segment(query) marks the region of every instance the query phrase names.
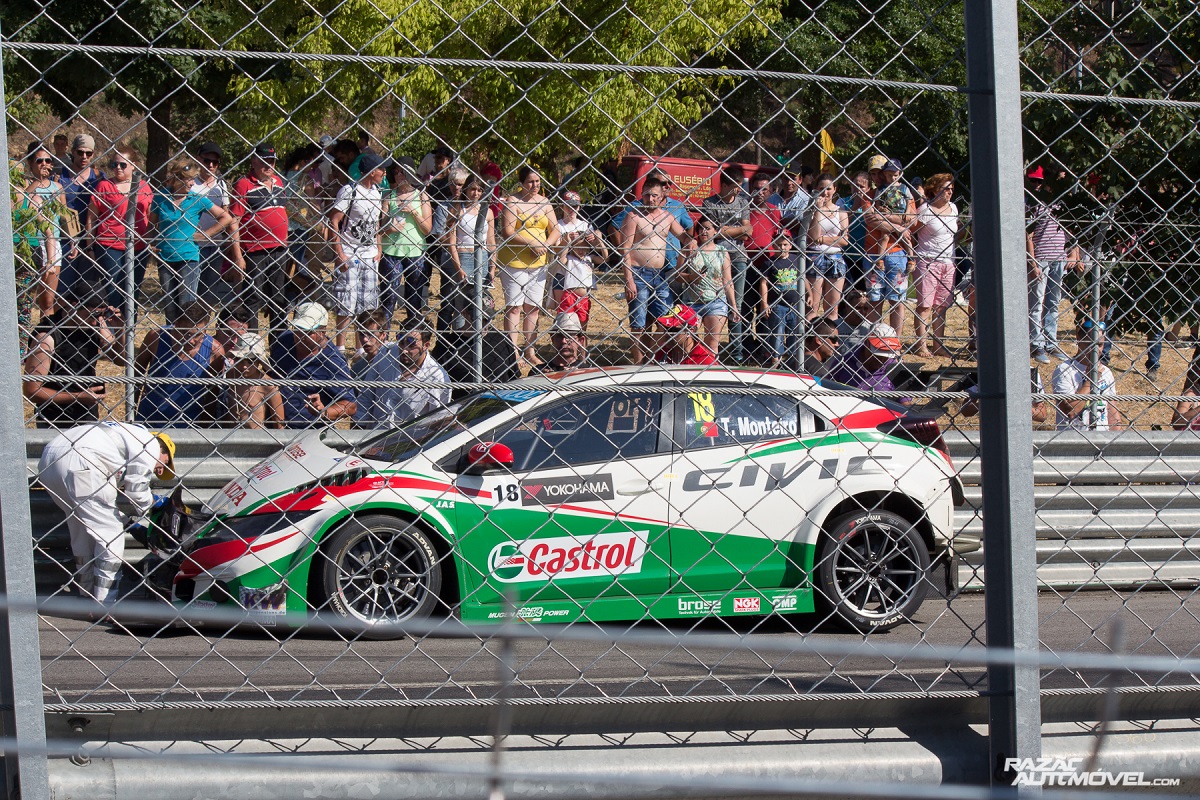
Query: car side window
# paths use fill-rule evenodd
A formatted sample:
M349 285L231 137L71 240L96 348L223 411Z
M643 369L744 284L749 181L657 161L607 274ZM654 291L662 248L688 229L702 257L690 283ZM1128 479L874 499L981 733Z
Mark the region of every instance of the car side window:
M783 396L718 393L707 391L693 391L684 396L683 409L683 448L692 450L781 439L817 431L818 420L794 398Z
M525 471L633 458L653 454L657 451L661 397L656 393L597 393L581 395L529 412L495 439L513 449L516 470Z

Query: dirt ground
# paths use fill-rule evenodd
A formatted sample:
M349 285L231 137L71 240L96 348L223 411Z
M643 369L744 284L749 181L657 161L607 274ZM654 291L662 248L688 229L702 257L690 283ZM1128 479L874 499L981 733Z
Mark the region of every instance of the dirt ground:
M1192 341L1165 342L1159 374L1154 384L1145 378L1145 339L1119 338L1114 344L1110 366L1116 378L1118 394L1135 395L1175 395L1181 392L1193 346ZM602 279L594 294L588 330L593 359L603 365L627 363L631 340L622 327L626 320L627 308L621 283L611 274ZM947 345L954 354L952 358L936 357L918 360L910 354L903 361L915 371L952 367L975 368L974 354L968 348L968 323L966 305L953 305L947 315ZM1170 427L1173 402L1118 401L1118 406L1130 427L1145 430ZM950 400L943 408L929 408L938 415L944 429L976 430L979 419L958 414L959 403ZM125 410L123 386L112 383L109 387L103 413L110 418L123 419ZM1071 334L1074 328L1074 313L1064 300L1060 322L1060 336L1064 350L1072 353ZM136 340L140 342L151 326L162 325L162 315L154 310L139 321ZM152 264L147 275L145 290L153 309L159 292L156 272ZM98 369L103 376L121 376L125 370L103 360ZM429 317L432 322L439 292L439 276L433 276ZM1038 366L1045 387L1050 391L1054 362ZM902 338L907 348L913 341L912 317L906 320ZM552 314L542 314L538 330L545 332L553 320ZM498 307L503 303L498 285L493 292ZM26 402L26 419L32 424L32 406ZM1053 428L1053 412L1049 421L1034 427Z

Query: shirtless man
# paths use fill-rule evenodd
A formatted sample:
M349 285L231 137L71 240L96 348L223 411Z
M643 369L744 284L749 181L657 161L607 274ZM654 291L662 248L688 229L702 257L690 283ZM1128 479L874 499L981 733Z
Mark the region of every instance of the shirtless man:
M652 320L669 313L673 302L668 279L667 236L672 233L686 248L690 246L691 237L675 215L663 208L668 191L664 182L648 176L643 185L642 204L640 208L631 208L625 217L620 234L623 256L623 267L627 301L630 307L630 325L633 341L630 360L637 366L643 363L652 344L646 339L646 321L648 312Z

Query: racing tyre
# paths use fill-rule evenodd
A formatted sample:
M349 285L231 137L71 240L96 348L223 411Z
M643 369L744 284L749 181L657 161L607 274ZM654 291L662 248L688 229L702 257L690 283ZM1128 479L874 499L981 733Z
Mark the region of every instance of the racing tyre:
M889 511L855 511L832 521L819 549L815 588L819 605L832 614L845 626L864 633L887 630L914 615L926 596L930 561L926 545L912 523Z
M328 609L342 616L369 625L361 636L372 639L399 638L402 634L391 626L397 623L428 617L438 603L442 582L442 570L439 554L427 535L413 523L390 516L374 515L349 520L334 533L318 555L323 561L321 582Z

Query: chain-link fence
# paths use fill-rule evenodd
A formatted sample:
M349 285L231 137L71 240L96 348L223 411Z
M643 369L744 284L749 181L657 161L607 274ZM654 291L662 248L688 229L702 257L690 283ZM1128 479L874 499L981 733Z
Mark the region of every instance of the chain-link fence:
M1200 14L1191 3L1026 0L1016 10L1024 164L1008 163L1003 141L981 155L977 100L991 90L967 69L1001 34L965 43L992 18L953 2L780 3L704 0L679 8L646 3L176 3L142 0L96 4L9 2L0 13L18 336L43 691L52 735L103 745L173 740L146 752L185 755L187 741L497 736L509 730L504 714L478 728L499 701L528 735L796 729L788 714L815 715L823 726L899 727L897 697L975 725L967 698L1019 696L997 674L1013 661L953 653L1042 642L1041 689L1080 699L1123 686L1126 706L1170 718L1150 697L1187 697L1196 675L1180 662L1054 661L1099 650L1188 659L1196 646L1199 375L1191 366L1197 326L1195 50ZM1020 454L1009 483L983 461L1003 402L1014 442L1032 427L1032 498ZM1117 718L1055 707L1046 720ZM1012 202L1017 168L1024 170L1024 220ZM1028 255L996 249L1003 229ZM1039 754L993 741L991 754ZM989 551L1013 572L983 571ZM1025 567L1039 594L1020 594ZM655 709L632 720L626 703Z

